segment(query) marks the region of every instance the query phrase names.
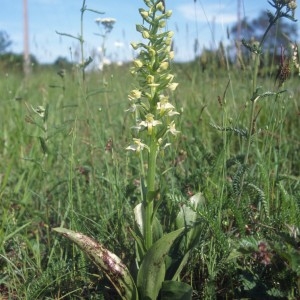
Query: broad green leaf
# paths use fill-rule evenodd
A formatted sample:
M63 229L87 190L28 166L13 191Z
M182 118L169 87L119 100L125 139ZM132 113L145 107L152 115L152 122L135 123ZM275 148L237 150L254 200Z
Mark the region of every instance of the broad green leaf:
M138 295L136 286L130 273L126 266L122 262L120 258L113 253L108 250L101 244L97 242L91 238L81 233L72 231L64 228L54 228L53 230L61 234L76 244L97 266L107 277L111 282L123 300L138 300Z
M200 207L204 206L206 201L202 193L198 193L194 195L189 199L189 205L183 205L182 208L178 214L176 221L176 223L178 227L187 226L193 226L198 216L197 211Z
M188 300L192 299L192 292L193 290L191 286L185 283L176 281L165 281L162 283L161 296L161 300Z
M135 218L135 222L139 231L140 235L143 236L144 232L144 219L143 214L144 212L143 205L144 204L140 203L139 204L135 206L134 211ZM159 221L156 217L154 217L152 226L153 236L153 240L154 242L161 238L163 234L163 231L161 225Z
M152 226L153 238L153 242L155 242L160 239L163 235L163 230L160 222L157 217L154 217Z
M137 204L134 209L135 223L135 229L134 233L131 229L131 234L132 234L136 242L136 261L139 266L146 252L146 250L144 242L144 231L143 233L144 227L144 219L143 215L144 211L142 203ZM161 238L163 234L162 227L158 219L155 217L152 225L153 241L154 242Z
M135 206L134 210L135 222L139 231L139 232L142 237L144 230L144 220L143 211L143 207L142 203L139 203L139 204Z
M174 242L183 232L185 228L182 228L165 235L153 244L151 248L147 252L145 255L138 273L137 284L138 288L143 299L149 299L156 300L158 296L160 290L165 277L165 259L172 246Z
M177 280L180 273L186 264L188 260L191 251L195 246L199 244L203 229L203 223L199 221L199 211L204 209L205 203L205 199L201 192L191 197L188 205L183 205L180 211L177 216L176 221L176 227L180 228L184 227L186 230L184 238L179 242L181 243L174 244L169 255L166 260L166 279Z
M202 225L197 222L199 218L199 214L197 211L204 207L206 201L202 193L197 193L189 199L189 205L183 205L180 211L177 216L176 220L176 224L177 228L186 227L190 230L187 235L186 247L188 251L189 250L198 244L199 240L198 240L201 235Z

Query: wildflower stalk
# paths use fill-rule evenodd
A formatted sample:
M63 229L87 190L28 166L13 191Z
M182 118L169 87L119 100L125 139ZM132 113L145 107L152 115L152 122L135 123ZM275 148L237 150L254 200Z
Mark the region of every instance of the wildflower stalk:
M145 238L145 242L146 250L150 248L153 242L153 238L152 227L153 203L154 197L155 185L156 163L158 147L157 146L157 142L152 138L150 142L150 148L148 160L148 165L147 184L148 193L147 194L145 206L145 230L144 234Z
M158 154L161 148L166 146L165 142L168 133L175 135L177 134L174 122L172 119L177 113L169 101L168 90L174 90L178 84L172 82L174 77L170 72L169 62L173 57L173 53L171 50L171 41L173 33L169 31L165 31L166 20L171 16L171 11L166 12L162 2L153 0L144 0L145 4L148 6L149 10L141 9L139 11L143 19L143 23L149 26L139 25L136 27L144 39L146 43L132 43L132 47L136 50L140 50L139 56L134 62L134 66L130 73L138 77L139 83L139 87L131 91L128 97L131 105L129 111L135 114L137 124L134 128L139 139L134 138L135 144L126 148L132 150L138 153L147 149L146 191L146 195L142 195L143 205L143 235L145 248L148 249L152 246L153 241L152 222L154 218L154 204L155 192L157 188L155 179L156 175L157 161ZM146 144L141 142L146 141Z
M87 0L83 0L82 7L80 11L81 11L80 22L80 35L79 40L80 44L81 62L82 65L84 62L84 47L83 32L84 28L83 27L84 21L83 23L84 14L86 7L85 3L86 1ZM85 81L85 70L86 69L82 68L82 79L84 83Z
M85 79L86 67L94 60L90 57L89 56L86 60L85 58L84 49L84 44L85 42L83 37L84 35L84 23L83 21L85 12L88 11L98 14L103 14L103 12L100 12L96 10L87 8L86 4L86 0L82 0L82 6L80 10L81 14L80 15L80 35L76 36L68 33L64 33L56 31L56 33L60 35L61 36L65 36L74 39L78 41L80 45L80 62L79 67L81 68L81 72L83 87L85 91L86 89L85 83Z
M249 47L245 42L243 42L246 47L255 55L253 75L252 86L252 94L250 115L249 130L249 134L247 147L245 159L245 164L247 164L250 151L251 140L251 136L254 128L253 128L255 108L256 101L258 98L254 96L257 91L257 82L259 67L260 59L260 55L262 52L263 45L271 28L276 25L277 21L281 18L287 18L295 22L294 16L294 12L296 8L296 1L292 0L288 1L284 0L273 0L268 3L276 10L273 15L269 10L268 14L269 18L269 24L264 33L259 43Z
M100 60L99 69L102 71L105 64L106 54L106 49L105 44L108 36L110 32L111 32L116 21L116 19L112 18L97 18L95 21L96 23L99 27L101 31L101 33L99 34L94 34L101 37L102 39L100 51Z
M133 48L140 50L138 58L134 60L134 66L130 72L138 78L138 86L130 92L128 97L130 104L128 111L133 113L136 123L133 127L134 137L131 144L127 149L135 152L140 161L140 169L142 201L134 209L136 224L136 230L130 230L136 242L136 261L138 265L138 272L133 277L128 269L118 257L103 245L83 234L63 228L52 229L77 244L109 279L122 299L138 300L143 299L158 299L159 295L174 295L178 299L192 299L193 288L188 284L180 281L179 275L186 264L190 252L198 243L202 226L196 225L197 211L206 201L200 192L190 199L190 205L183 205L175 220L176 230L162 234L162 226L155 214L157 207L153 204L159 187L156 176L160 150L164 150L169 144L169 136L176 136L177 132L174 117L179 114L169 101L170 91L174 91L178 84L173 82L173 76L170 72L170 62L175 54L171 50L171 45L173 33L165 30L166 21L171 15L171 11L165 11L164 1L158 0L143 0L149 10L142 9L138 10L143 19L143 25L137 25L137 29L142 35L146 43L132 43ZM169 255L171 248L175 256Z
M254 64L252 84L252 90L251 105L249 121L248 132L248 137L247 141L246 152L244 160L244 164L247 165L249 157L251 144L252 140L252 136L255 129L255 113L256 103L258 99L263 95L258 94L257 82L260 60L260 56L262 52L263 45L271 28L275 25L280 18L287 18L293 21L297 21L294 18L294 13L297 6L295 0L270 0L269 3L275 10L274 14L269 11L268 10L269 24L264 33L260 41L251 45L243 40L243 44L254 54ZM241 192L244 184L245 176L245 172L241 179L241 186L240 190ZM238 207L240 202L242 193L240 193L237 202Z

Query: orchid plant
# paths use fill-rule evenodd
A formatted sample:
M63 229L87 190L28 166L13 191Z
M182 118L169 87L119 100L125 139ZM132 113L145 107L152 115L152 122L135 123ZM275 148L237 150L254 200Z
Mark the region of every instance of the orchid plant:
M179 132L176 128L176 116L180 115L170 101L172 93L176 88L178 84L173 82L174 76L171 72L170 64L174 56L172 49L172 42L173 32L165 30L167 20L171 17L173 11L165 10L164 2L160 0L143 0L148 9L139 9L143 24L136 26L136 30L141 33L144 43L132 43L132 48L139 51L138 58L134 60L131 72L138 80L138 86L129 93L129 108L127 112L134 114L135 123L132 129L133 137L132 142L126 149L138 155L140 162L141 201L133 210L135 226L131 231L136 243L136 256L137 276L133 275L118 257L96 241L80 233L63 228L53 228L56 232L60 233L78 245L106 275L111 282L122 299L175 299L192 299L192 287L180 281L180 274L188 259L191 250L197 243L201 228L196 220L198 215L197 210L203 205L205 200L200 193L193 196L187 204L181 206L175 222L177 227L174 231L164 234L157 216L159 201L155 201L159 188L159 184L156 180L159 153L169 146L169 137L176 136Z

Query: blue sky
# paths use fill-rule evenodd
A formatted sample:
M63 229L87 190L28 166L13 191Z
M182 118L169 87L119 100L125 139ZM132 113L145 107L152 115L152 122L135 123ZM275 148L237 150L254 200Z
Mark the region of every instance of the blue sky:
M168 29L175 31L175 58L179 61L194 59L193 45L196 37L199 41L200 47L216 47L221 39L225 43L229 43L226 31L237 19L237 0L187 0L165 0L167 8L173 10L173 15L169 21ZM80 9L82 4L82 0L28 0L30 51L40 62L52 62L59 56L65 57L76 62L79 47L76 41L66 37L59 36L56 31L62 32L78 36L80 29ZM144 7L143 0L86 0L86 7L106 13L101 16L87 11L84 17L84 27L85 49L86 54L99 59L102 40L98 34L102 32L95 22L95 18L115 18L116 22L112 31L107 37L105 42L107 57L112 60L131 60L133 53L129 45L131 41L141 41L140 35L135 30L135 24L140 23L141 19L138 12L138 7ZM11 50L17 53L21 53L23 48L23 0L1 0L0 21L0 30L5 30L13 42ZM250 19L258 15L259 11L271 8L266 0L241 0L242 17L246 16ZM296 12L297 19L299 14Z

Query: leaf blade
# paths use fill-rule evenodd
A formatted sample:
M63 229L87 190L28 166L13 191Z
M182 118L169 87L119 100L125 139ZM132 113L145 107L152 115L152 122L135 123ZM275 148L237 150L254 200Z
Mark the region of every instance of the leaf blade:
M73 242L95 263L97 267L102 270L118 292L122 299L127 299L138 300L138 295L136 286L130 273L126 266L122 262L120 258L111 252L107 249L101 244L97 242L93 239L79 232L72 231L65 228L53 228L52 230L63 235L65 237Z
M165 235L153 244L150 248L145 255L138 274L137 281L137 286L141 294L142 299L157 299L160 290L165 276L165 258L174 242L183 232L186 228L181 228L177 230L169 233Z

